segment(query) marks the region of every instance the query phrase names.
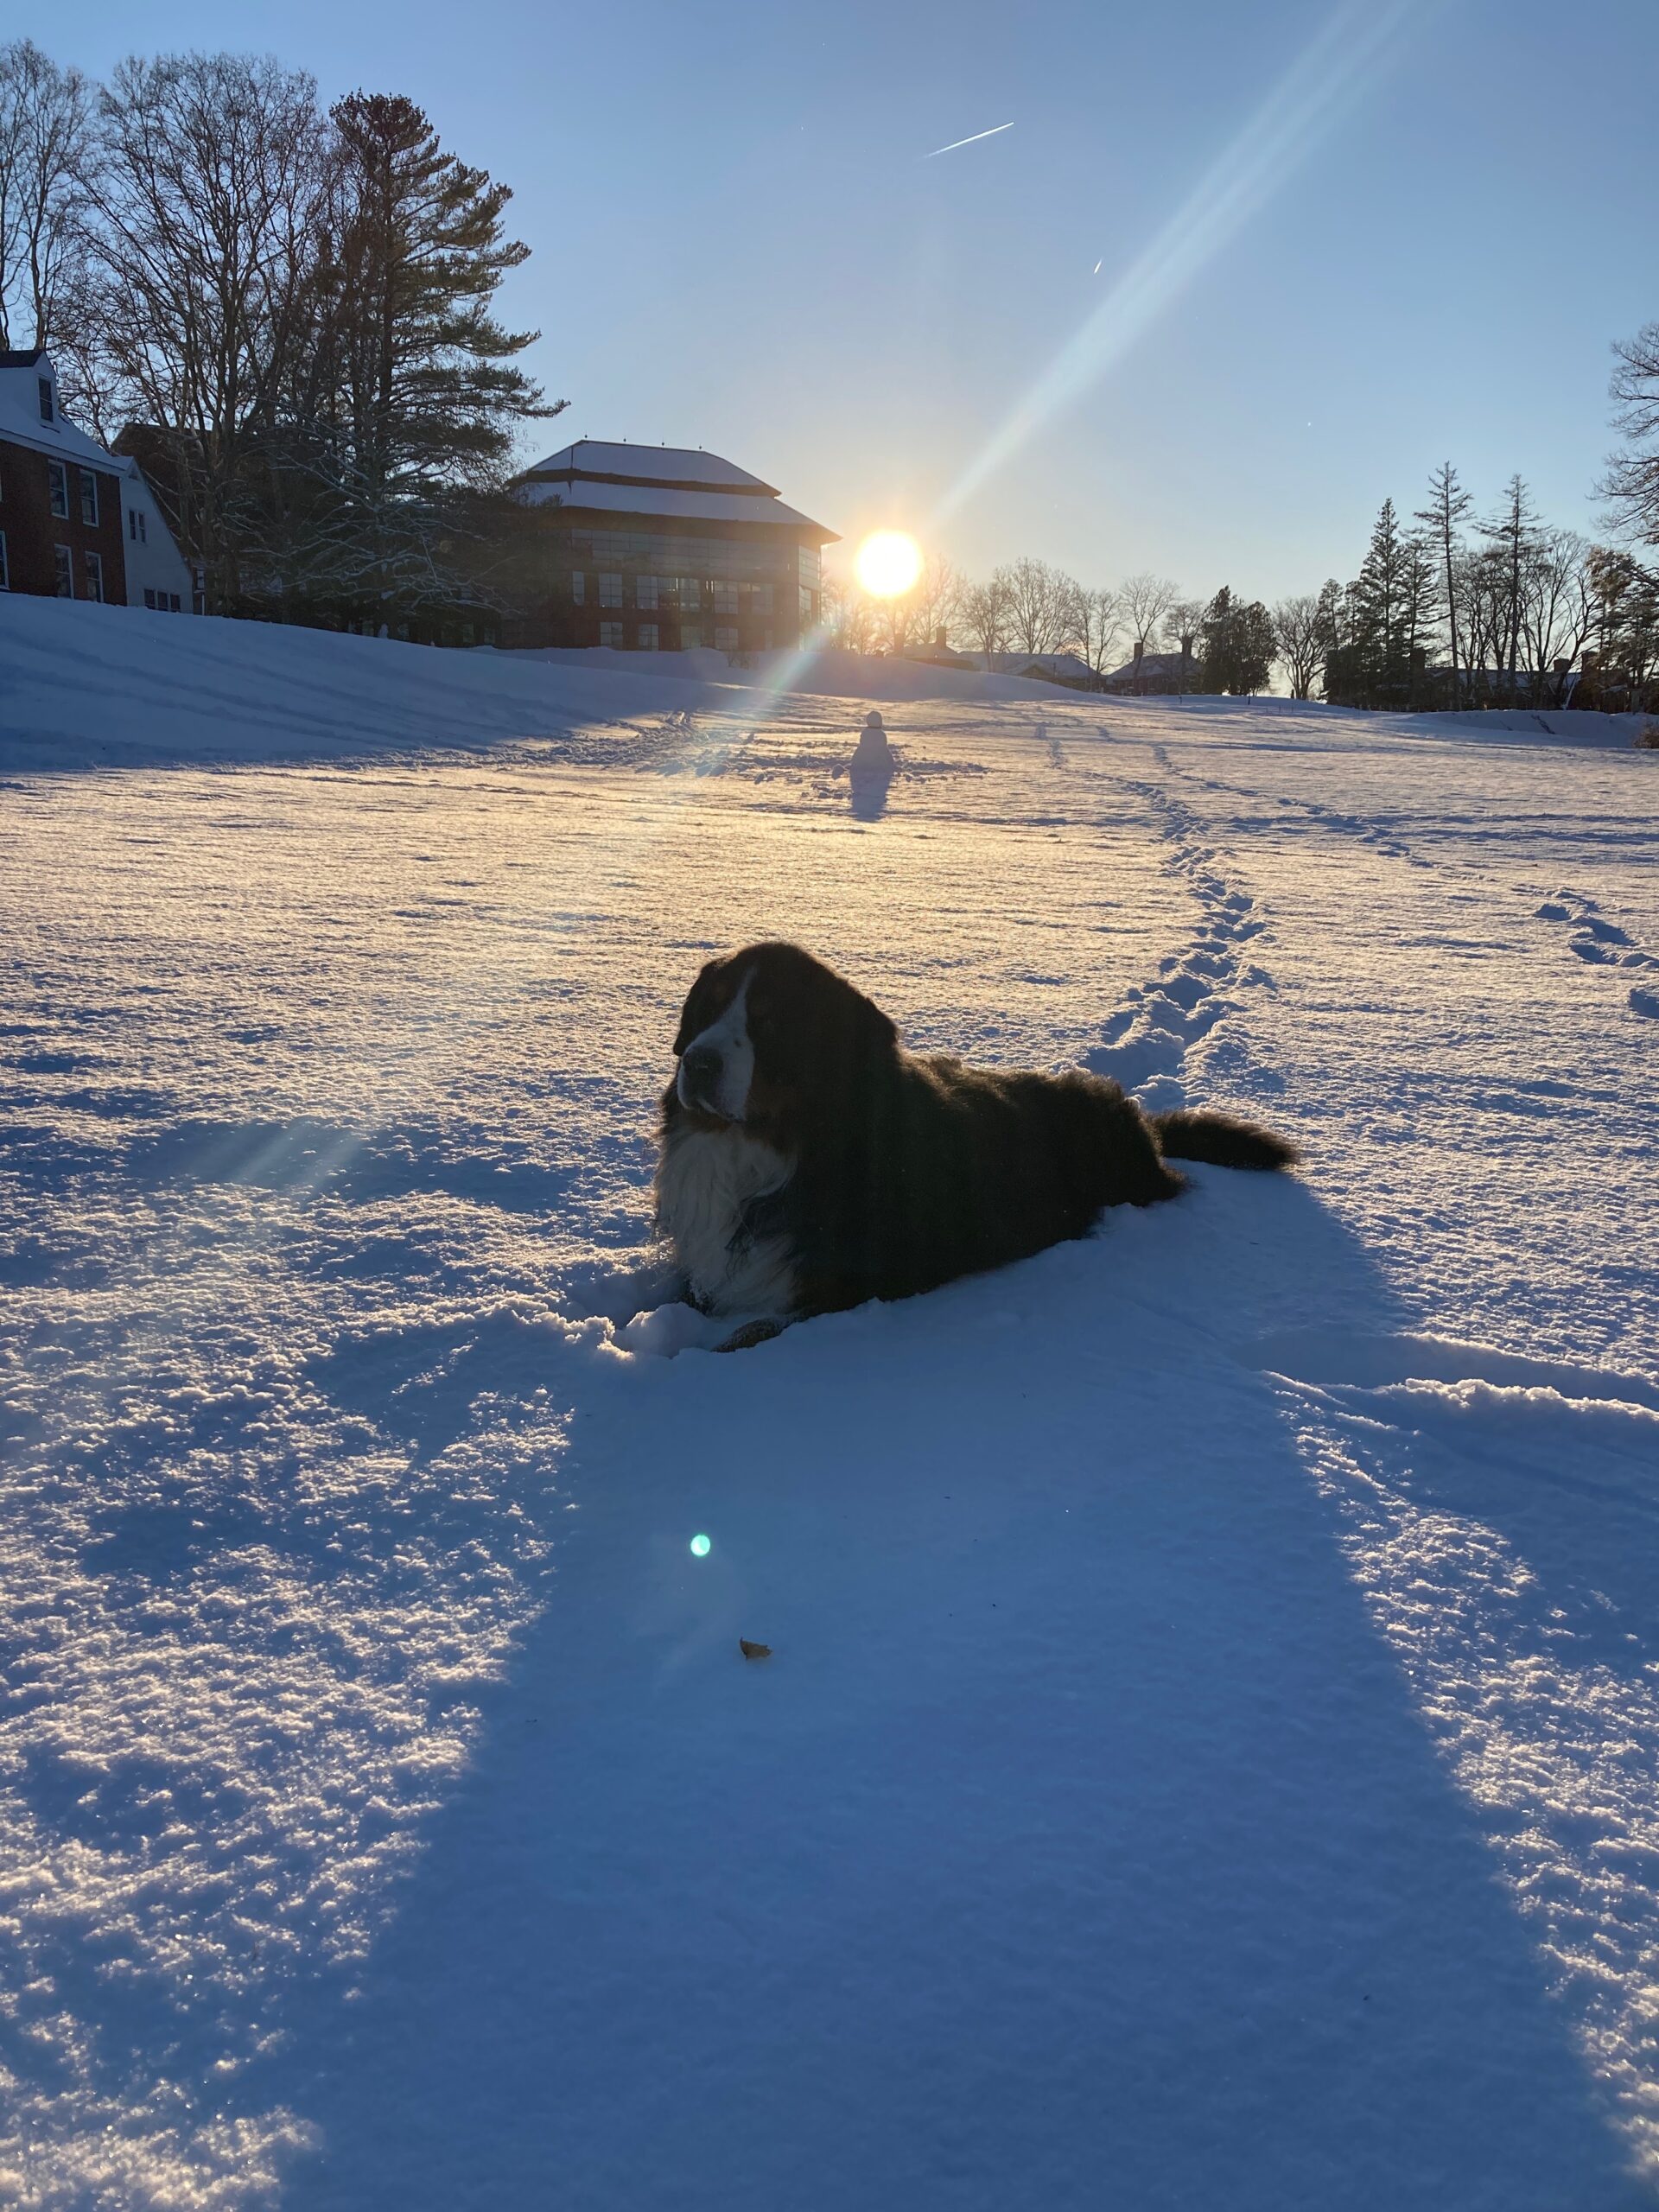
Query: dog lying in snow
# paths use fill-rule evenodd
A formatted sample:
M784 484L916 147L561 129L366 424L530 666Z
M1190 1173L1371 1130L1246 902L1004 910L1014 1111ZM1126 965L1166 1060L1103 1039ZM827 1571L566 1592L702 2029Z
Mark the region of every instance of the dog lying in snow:
M685 1299L705 1313L747 1320L722 1350L763 1340L791 1320L879 1299L902 1299L1085 1234L1107 1206L1170 1199L1185 1186L1170 1157L1259 1170L1285 1168L1297 1157L1293 1146L1261 1127L1215 1112L1146 1113L1112 1081L1076 1071L1059 1076L969 1068L951 1056L906 1053L888 1016L838 974L796 945L765 942L707 963L690 988L673 1045L678 1067L663 1097L656 1221Z

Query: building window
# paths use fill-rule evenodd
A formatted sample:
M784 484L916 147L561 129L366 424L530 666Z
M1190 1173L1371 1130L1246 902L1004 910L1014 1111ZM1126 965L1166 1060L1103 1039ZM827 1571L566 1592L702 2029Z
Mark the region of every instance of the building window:
M758 617L770 618L773 613L772 588L769 583L753 587L752 613Z
M623 604L623 579L620 574L610 573L601 573L598 578L599 594L599 605L602 607L620 607Z
M585 604L585 578L582 571L572 572L570 582L572 603L575 605Z
M678 600L682 610L696 611L700 605L700 593L699 580L694 576L681 576L678 581Z
M40 416L42 422L49 423L54 420L54 410L52 383L49 378L42 377L38 379L38 396Z
M735 626L716 626L713 635L715 650L734 654L739 649L739 632Z
M800 625L804 632L815 626L817 617L816 594L801 586L798 592Z
M601 646L620 650L623 645L624 627L620 622L601 621L599 626L599 642Z
M821 588L821 559L819 549L802 546L798 549L798 582L806 588L816 591Z
M687 624L683 622L680 626L680 651L693 651L700 648L702 641L701 628L696 623Z
M0 532L0 590L10 589L5 536L3 532Z
M100 553L88 550L85 554L86 585L85 598L100 604L104 600L103 565Z
M144 588L143 602L146 609L156 610L158 605L158 594L153 588Z
M73 594L72 552L67 546L58 544L54 546L55 587L55 596L73 599Z
M655 652L658 650L658 626L655 623L640 623L637 629L637 649L643 652Z
M658 579L655 575L643 575L635 578L635 607L640 610L655 611L658 605Z
M130 539L135 543L147 543L147 518L142 511L133 507L128 513Z
M95 529L99 523L99 491L97 476L92 472L84 468L79 472L80 484L80 510L82 523Z
M715 581L713 588L713 607L715 613L736 614L738 611L738 591L735 583Z
M172 593L169 596L169 611L175 612L181 612L181 595L177 593Z
M51 515L60 518L67 518L69 511L67 465L54 461L48 461L48 467Z

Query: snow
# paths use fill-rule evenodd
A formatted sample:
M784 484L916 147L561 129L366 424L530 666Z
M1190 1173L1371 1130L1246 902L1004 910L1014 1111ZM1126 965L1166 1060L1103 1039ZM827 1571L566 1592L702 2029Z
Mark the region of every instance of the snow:
M22 601L0 610L0 904L4 918L0 1580L1 2199L35 2208L868 2208L1624 2210L1658 2199L1659 1242L1652 1199L1659 1016L1659 756L1272 702L1095 700L1013 679L844 658L735 672L708 658L470 654ZM933 1297L818 1320L728 1359L651 1300L643 1242L652 1114L681 992L709 949L786 930L876 992L913 1042L1001 1062L1101 1066L1161 1104L1204 1100L1263 1115L1307 1148L1294 1179L1199 1171L1182 1201ZM842 766L873 698L905 760L880 815L855 814Z
M559 503L578 512L600 512L659 518L735 521L742 524L817 531L831 543L835 535L776 497L762 499L751 494L715 490L696 491L635 483L605 483L585 478L549 480L533 475L521 482L518 493L529 505Z
M527 474L532 476L594 474L723 486L734 491L775 495L775 488L717 454L702 450L601 441L583 438L536 463Z
M29 356L19 365L0 366L0 441L17 443L51 456L107 473L124 474L129 465L111 454L63 417L57 402L56 380L48 357ZM43 376L51 378L54 389L54 419L49 423L41 420L38 386Z

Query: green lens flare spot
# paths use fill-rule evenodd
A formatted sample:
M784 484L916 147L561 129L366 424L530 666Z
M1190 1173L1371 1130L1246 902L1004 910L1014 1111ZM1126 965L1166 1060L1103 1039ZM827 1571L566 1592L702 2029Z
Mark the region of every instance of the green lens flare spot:
M692 1537L690 1545L690 1553L696 1558L707 1557L711 1549L711 1540L708 1535L700 1533Z

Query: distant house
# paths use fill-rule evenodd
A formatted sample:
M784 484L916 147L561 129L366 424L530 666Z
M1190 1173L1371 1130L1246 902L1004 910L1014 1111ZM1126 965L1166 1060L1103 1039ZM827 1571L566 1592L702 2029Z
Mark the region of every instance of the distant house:
M1197 690L1199 664L1190 652L1179 652L1141 653L1102 679L1101 688L1114 694L1136 696L1183 695Z
M111 454L64 418L53 365L44 350L0 351L0 588L22 594L146 606L168 612L194 611L193 577L136 462Z
M1093 690L1100 688L1100 680L1082 657L1071 652L1030 653L974 652L955 656L955 665L1053 683L1077 689Z
M793 646L822 617L820 550L837 535L783 503L776 489L713 453L582 439L540 462L516 480L516 495L545 518L543 550L537 562L537 601L516 643L666 652L709 646L735 653Z

